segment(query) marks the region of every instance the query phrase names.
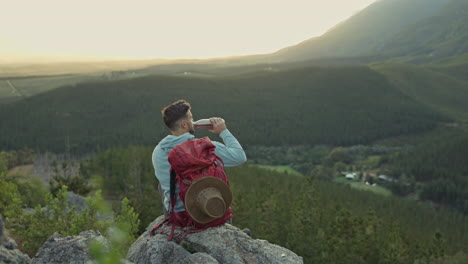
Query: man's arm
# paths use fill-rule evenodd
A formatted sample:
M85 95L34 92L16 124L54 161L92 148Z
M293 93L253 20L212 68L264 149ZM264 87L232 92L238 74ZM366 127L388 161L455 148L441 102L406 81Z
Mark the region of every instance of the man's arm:
M241 165L243 163L247 160L245 153L242 147L234 136L230 132L225 125L225 121L221 118L210 118L211 123L213 124L213 129L209 131L220 135L223 140L224 144L214 141L213 143L216 147L215 152L223 161L225 166L228 167Z
M215 141L212 143L216 146L215 153L223 160L225 167L229 167L241 165L243 163L247 161L246 155L242 147L239 143L237 139L229 132L230 131L226 129L220 133L220 136L223 140L224 144Z

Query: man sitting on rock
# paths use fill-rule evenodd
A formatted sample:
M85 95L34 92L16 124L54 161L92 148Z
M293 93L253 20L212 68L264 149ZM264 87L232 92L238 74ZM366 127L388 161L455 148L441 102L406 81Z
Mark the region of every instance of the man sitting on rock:
M174 147L188 140L194 139L195 128L193 121L190 104L184 100L179 100L169 105L162 110L162 117L165 124L169 129L171 134L162 139L155 148L152 155L152 160L156 176L159 182L159 187L163 200L163 209L166 219L171 208L169 203L170 199L170 170L171 166L168 160L168 154ZM208 131L219 135L223 140L224 144L216 141L211 142L215 145L215 154L223 160L224 166L228 167L240 165L246 161L246 156L243 149L237 140L230 132L227 128L224 119L217 117L210 119L213 128ZM176 188L176 202L174 206L174 212L180 212L185 211L184 203L179 199L178 190Z

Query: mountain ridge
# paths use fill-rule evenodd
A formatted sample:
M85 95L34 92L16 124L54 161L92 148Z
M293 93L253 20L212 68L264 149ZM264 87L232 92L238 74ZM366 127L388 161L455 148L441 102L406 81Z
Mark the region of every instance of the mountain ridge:
M393 58L402 57L398 60L405 62L420 63L437 60L453 56L461 55L468 52L468 1L464 0L454 0L442 8L435 14L405 28L380 47L374 50L375 53L384 53Z
M418 0L409 2L404 0L385 0L376 2L347 20L340 23L321 36L306 40L296 45L282 49L272 54L272 58L285 61L310 59L322 57L357 57L362 56L375 55L373 50L399 32L400 28L408 26L432 15L450 1L448 0ZM395 16L396 12L401 15Z

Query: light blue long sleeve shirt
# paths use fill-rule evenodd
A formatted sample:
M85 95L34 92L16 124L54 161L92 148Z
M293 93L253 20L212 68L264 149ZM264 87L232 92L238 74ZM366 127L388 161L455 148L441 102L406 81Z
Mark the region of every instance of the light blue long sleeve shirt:
M170 208L169 204L170 196L170 165L168 161L168 155L171 149L179 144L187 140L194 139L194 135L186 132L185 134L178 136L169 135L162 139L155 148L152 155L152 160L155 171L155 175L159 182L164 193L164 206L169 212ZM220 133L220 136L223 140L224 144L216 141L212 141L216 147L215 152L223 161L225 167L229 167L241 165L243 163L247 160L244 150L235 137L230 133L228 129L226 129ZM177 201L174 210L178 212L186 210L178 195L179 191L177 186L176 191Z

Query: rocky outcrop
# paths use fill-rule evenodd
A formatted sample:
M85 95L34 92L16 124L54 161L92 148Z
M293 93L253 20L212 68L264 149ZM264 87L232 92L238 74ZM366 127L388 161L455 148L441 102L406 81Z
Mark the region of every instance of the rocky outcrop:
M5 237L4 223L3 220L2 216L0 214L0 245L1 243Z
M86 200L83 196L76 194L73 192L67 192L67 211L69 211L73 208L75 212L76 213L81 214L83 210L89 210L89 206ZM23 208L23 212L29 214L35 213L36 209L34 208ZM41 207L41 211L44 212L47 210L44 206L42 209ZM54 213L52 212L48 212L47 215L51 215Z
M91 263L91 257L89 253L88 246L91 241L96 240L106 248L110 249L110 242L98 232L92 231L85 231L76 236L62 237L59 233L54 233L42 246L36 254L32 261L33 264L47 264L63 263L80 264Z
M167 240L170 230L167 230L161 234L157 233L154 237L149 237L149 231L156 225L164 221L162 216L149 225L147 229L130 248L126 258L135 263L148 264L196 263L242 264L247 263L252 264L256 263L275 264L282 264L286 263L290 264L303 263L303 259L291 251L277 245L272 244L267 241L253 239L237 228L228 224L219 227L209 228L204 231L187 235L179 244L173 241L169 242ZM181 231L175 231L175 237L179 236ZM159 229L161 230L165 229L166 225Z
M86 200L83 196L76 194L73 192L67 192L67 198L68 204L67 209L69 209L74 208L76 213L80 213L84 210L88 210L89 208L89 206Z
M0 263L17 264L27 264L31 263L31 259L26 255L21 252L17 249L17 244L12 238L8 237L4 228L4 223L2 218L0 215Z

